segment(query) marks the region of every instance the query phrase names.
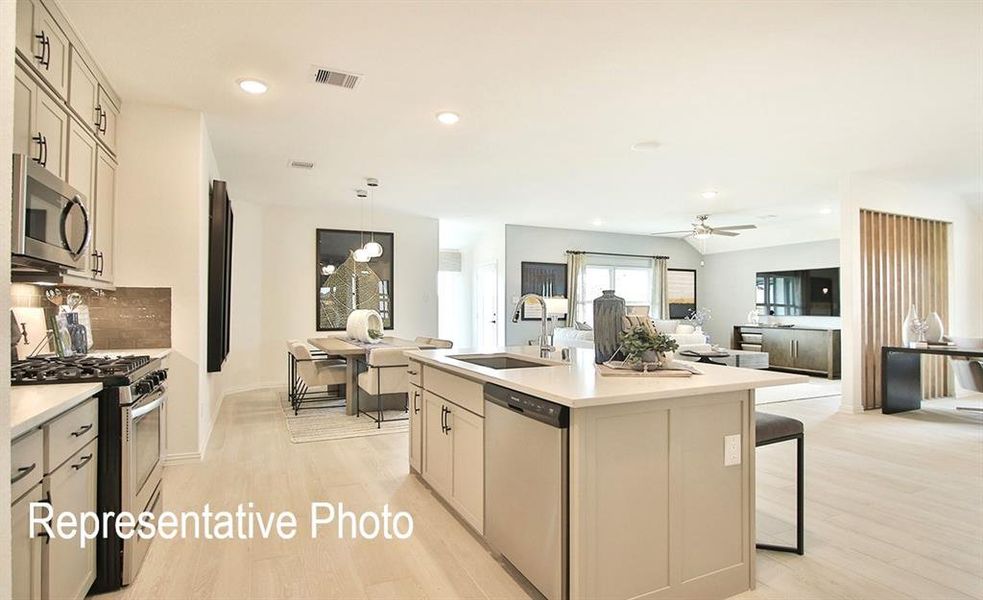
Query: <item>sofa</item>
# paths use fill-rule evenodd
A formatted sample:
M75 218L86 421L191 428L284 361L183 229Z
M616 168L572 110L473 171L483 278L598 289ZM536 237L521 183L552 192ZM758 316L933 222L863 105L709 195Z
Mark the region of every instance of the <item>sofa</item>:
M710 351L711 345L706 342L704 334L685 330L693 326L681 320L653 320L656 330L667 335L675 340L679 345L678 351L688 350L697 351ZM571 327L557 327L554 331L554 345L558 347L569 347L594 349L594 332L590 330L581 330ZM681 324L684 331L677 332Z

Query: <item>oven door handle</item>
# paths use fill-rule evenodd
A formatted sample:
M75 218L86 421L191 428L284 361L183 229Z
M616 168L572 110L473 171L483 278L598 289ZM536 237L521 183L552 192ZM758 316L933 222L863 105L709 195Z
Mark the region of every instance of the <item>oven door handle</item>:
M136 419L156 409L162 405L166 397L162 394L157 399L147 404L141 406L131 411L131 419Z

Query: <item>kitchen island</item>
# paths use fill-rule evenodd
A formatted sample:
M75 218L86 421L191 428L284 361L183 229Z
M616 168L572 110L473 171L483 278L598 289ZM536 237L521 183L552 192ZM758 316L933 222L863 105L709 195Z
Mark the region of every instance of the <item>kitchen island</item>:
M569 361L560 360L559 352L542 357L537 347L513 347L488 350L413 350L406 353L410 360L410 465L455 512L549 598L723 598L754 588L754 388L803 382L803 376L701 364L693 377L603 377L594 366L592 350L570 349ZM548 415L559 434L548 436ZM491 395L497 389L505 401L495 404Z

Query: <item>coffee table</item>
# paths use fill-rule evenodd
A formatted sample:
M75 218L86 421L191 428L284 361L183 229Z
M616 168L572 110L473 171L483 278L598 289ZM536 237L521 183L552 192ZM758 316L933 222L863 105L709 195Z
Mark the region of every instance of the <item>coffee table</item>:
M768 353L756 351L728 349L707 352L684 350L678 353L681 359L714 364L722 364L735 367L757 369L765 369L769 367ZM707 355L705 361L702 355Z
M727 352L713 350L709 351L683 350L679 354L686 357L697 358L697 363L714 364L724 366L729 366L722 362L718 362L711 359L715 358L726 358L731 355Z

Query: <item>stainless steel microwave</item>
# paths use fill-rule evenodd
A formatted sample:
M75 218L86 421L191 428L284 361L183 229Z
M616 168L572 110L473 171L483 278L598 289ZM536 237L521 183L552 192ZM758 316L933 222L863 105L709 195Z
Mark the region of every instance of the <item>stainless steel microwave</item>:
M92 226L85 196L23 154L13 154L12 238L11 243L13 258L22 257L31 261L39 261L71 269L83 269L91 233Z

